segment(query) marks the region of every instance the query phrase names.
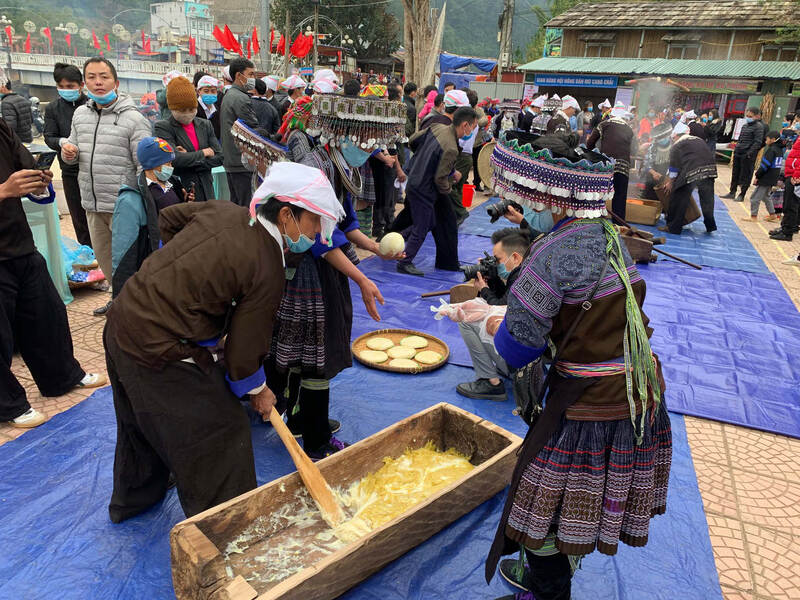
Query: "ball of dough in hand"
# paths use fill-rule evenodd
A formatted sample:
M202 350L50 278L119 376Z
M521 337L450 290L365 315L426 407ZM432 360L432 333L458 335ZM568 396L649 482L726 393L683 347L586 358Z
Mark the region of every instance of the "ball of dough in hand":
M403 252L405 248L405 241L401 234L396 232L391 232L386 234L382 237L379 245L381 254L393 256Z

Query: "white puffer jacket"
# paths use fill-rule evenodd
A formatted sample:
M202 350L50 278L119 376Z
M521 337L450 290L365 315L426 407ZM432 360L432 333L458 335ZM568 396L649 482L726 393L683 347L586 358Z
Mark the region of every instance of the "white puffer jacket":
M68 142L78 147L78 157L66 164L80 164L78 177L83 208L88 211L113 213L118 193L123 184L135 188L137 172L141 168L135 155L139 140L151 135L151 124L139 111L128 94L119 94L118 100L108 108L97 110L98 106L91 100L76 109L73 117L70 136L60 143Z

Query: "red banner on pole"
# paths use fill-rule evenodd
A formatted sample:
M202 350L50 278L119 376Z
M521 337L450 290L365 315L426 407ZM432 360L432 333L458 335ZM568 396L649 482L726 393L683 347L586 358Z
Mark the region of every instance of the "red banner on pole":
M95 49L100 50L101 48L100 43L98 39L94 30L92 30L92 34L93 46Z
M31 44L30 33L28 33L24 44L24 52L30 54L31 52Z
M6 26L5 28L5 32L7 36L8 40L8 45L9 49L13 51L13 39L12 30L11 26Z
M66 43L68 48L71 48L71 34L67 33L66 35L65 33L65 41Z
M190 56L195 56L196 54L196 39L190 36L189 39L189 52Z
M225 46L228 49L239 54L240 56L244 56L242 49L238 41L227 25L224 26L224 34L229 46Z
M258 34L257 29L254 25L251 38L252 46L252 51L256 54L260 52L260 45L258 39Z
M108 34L104 34L103 38L106 44L106 49L111 52L111 48Z
M252 43L251 45L252 40L250 39L248 39L246 47L247 53L247 58L250 59L251 57L251 49Z

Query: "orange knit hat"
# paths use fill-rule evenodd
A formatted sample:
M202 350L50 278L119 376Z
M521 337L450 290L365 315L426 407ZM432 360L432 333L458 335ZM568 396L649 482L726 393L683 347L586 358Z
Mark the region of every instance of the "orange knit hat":
M197 108L197 93L191 81L184 77L180 76L173 79L167 84L166 91L166 96L168 108L172 110L185 111Z

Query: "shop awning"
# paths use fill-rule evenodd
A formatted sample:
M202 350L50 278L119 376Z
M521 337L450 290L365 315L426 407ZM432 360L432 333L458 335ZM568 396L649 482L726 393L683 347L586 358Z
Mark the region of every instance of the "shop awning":
M546 57L521 65L518 70L531 72L629 75L654 75L696 77L731 78L800 80L800 62L780 61L710 60L658 59L559 57Z

